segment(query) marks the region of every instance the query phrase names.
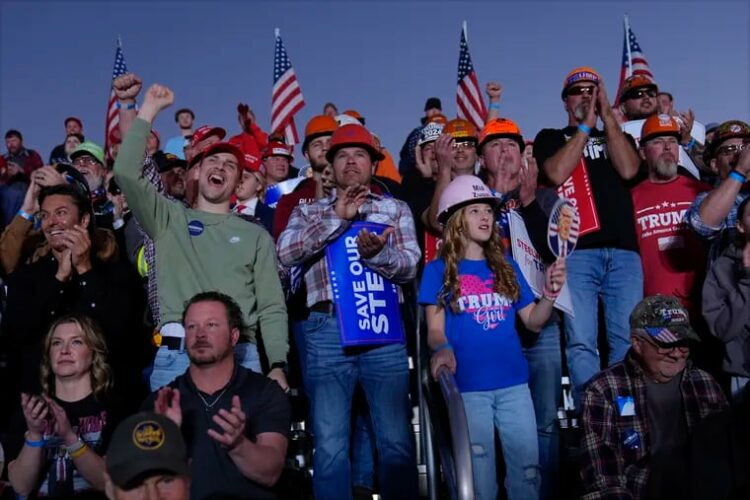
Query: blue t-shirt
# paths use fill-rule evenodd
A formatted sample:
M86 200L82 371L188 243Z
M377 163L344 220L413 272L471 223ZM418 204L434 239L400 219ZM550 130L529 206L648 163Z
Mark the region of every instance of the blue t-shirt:
M460 392L485 391L508 387L528 382L529 371L515 326L515 312L535 301L534 295L514 260L507 258L515 272L520 288L519 299L514 302L492 290L494 281L493 275L485 260L463 260L459 262L460 297L458 302L461 312L453 313L449 306L445 310L445 330L447 338L453 348L457 363L456 380ZM437 305L446 263L440 258L431 262L425 267L418 299L420 304Z

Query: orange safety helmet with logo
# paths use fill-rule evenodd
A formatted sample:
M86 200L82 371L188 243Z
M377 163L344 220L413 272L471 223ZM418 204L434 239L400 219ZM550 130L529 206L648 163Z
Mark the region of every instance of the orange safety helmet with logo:
M506 118L497 118L488 122L483 128L480 134L478 148L481 153L483 145L494 139L506 137L514 140L518 143L520 152L524 152L525 144L520 129L517 124L511 120Z

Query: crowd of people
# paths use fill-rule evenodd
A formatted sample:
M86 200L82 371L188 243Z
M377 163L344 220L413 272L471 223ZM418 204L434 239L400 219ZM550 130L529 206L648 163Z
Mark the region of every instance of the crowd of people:
M156 83L144 91L140 77L128 73L113 80L120 126L108 136L107 149L85 138L81 119L65 118L65 140L43 161L17 129L5 132L7 153L0 158L0 276L4 285L0 345L4 367L0 428L0 465L5 493L21 497L146 498L276 498L282 492L293 417L289 388L298 387L310 405L305 419L313 437L312 494L317 499L420 498L416 446L411 424L417 394L410 394L410 357L418 315L422 315L431 376L453 375L463 400L468 427L476 499L556 499L571 491L583 498L747 498L750 493L750 419L750 125L736 119L702 126L691 112L676 112L672 96L645 75L629 77L612 105L600 74L582 66L565 75L560 93L566 122L525 137L512 117L501 116L502 85L487 83L488 115L481 131L465 119L445 117L440 98L428 98L420 125L409 132L396 160L356 112L329 103L305 125L301 165L282 135L264 133L247 103L237 105L240 133L228 138L224 127L196 124L196 112L184 106L173 115L179 134L164 141L152 124L176 100L171 88ZM562 373L568 373L580 431L575 478L564 477L559 417ZM349 292L341 283L344 266L333 257L344 247L353 275L368 270ZM388 338L393 316L406 337ZM349 293L356 297L352 311L341 305ZM524 240L528 255L516 254L516 242Z

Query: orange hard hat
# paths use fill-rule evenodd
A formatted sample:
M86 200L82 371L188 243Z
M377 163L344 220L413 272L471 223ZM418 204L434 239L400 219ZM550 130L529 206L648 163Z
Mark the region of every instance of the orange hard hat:
M575 83L583 81L591 82L597 84L600 82L601 78L598 72L592 68L584 66L575 68L568 73L564 79L561 97L563 100L566 97L568 88Z
M372 135L363 125L349 124L340 127L335 131L331 139L330 149L326 152L326 159L332 163L335 153L340 149L347 147L361 147L368 151L373 161L381 161L384 157Z
M446 125L448 122L447 118L442 114L435 114L427 118L425 125L429 124L430 123L438 123L444 125Z
M338 127L336 120L332 117L325 115L318 115L309 120L305 128L305 136L301 150L305 151L309 142L318 137L329 135L332 135Z
M655 114L645 120L641 130L640 142L642 144L652 138L660 136L673 136L679 138L681 137L679 125L675 119L669 115L665 114Z
M649 76L640 74L631 76L624 80L621 91L619 96L619 100L622 100L626 94L635 89L643 87L650 87L657 91L658 91L658 87L656 83Z
M518 144L521 151L524 150L525 144L520 129L516 123L509 119L503 118L496 118L484 125L479 137L479 148L480 152L483 145L487 142L496 138L507 137L515 140Z
M478 139L476 129L472 123L464 119L457 118L447 122L443 130L443 134L449 134L456 140L470 140L477 141Z

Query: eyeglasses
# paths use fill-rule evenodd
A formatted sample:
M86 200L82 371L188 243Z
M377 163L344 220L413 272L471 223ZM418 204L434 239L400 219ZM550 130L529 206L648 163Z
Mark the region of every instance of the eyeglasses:
M749 148L750 148L750 143L744 142L746 143L723 146L717 149L717 154L720 155L727 156L737 154Z
M596 87L593 85L588 86L583 86L573 87L567 90L567 95L581 95L586 94L591 95Z
M475 143L472 141L455 141L451 146L455 149L471 149L475 147Z
M91 156L80 156L73 161L73 164L77 166L79 165L83 165L90 166L97 165L99 164L97 160L93 157Z
M643 88L639 89L633 90L624 95L625 100L635 99L639 99L646 96L653 98L657 97L657 91L652 88Z
M643 335L639 335L638 338L644 341L652 346L656 349L659 354L666 354L671 352L676 349L683 353L688 352L689 350L689 342L686 340L671 344L668 346L662 346L647 337Z

